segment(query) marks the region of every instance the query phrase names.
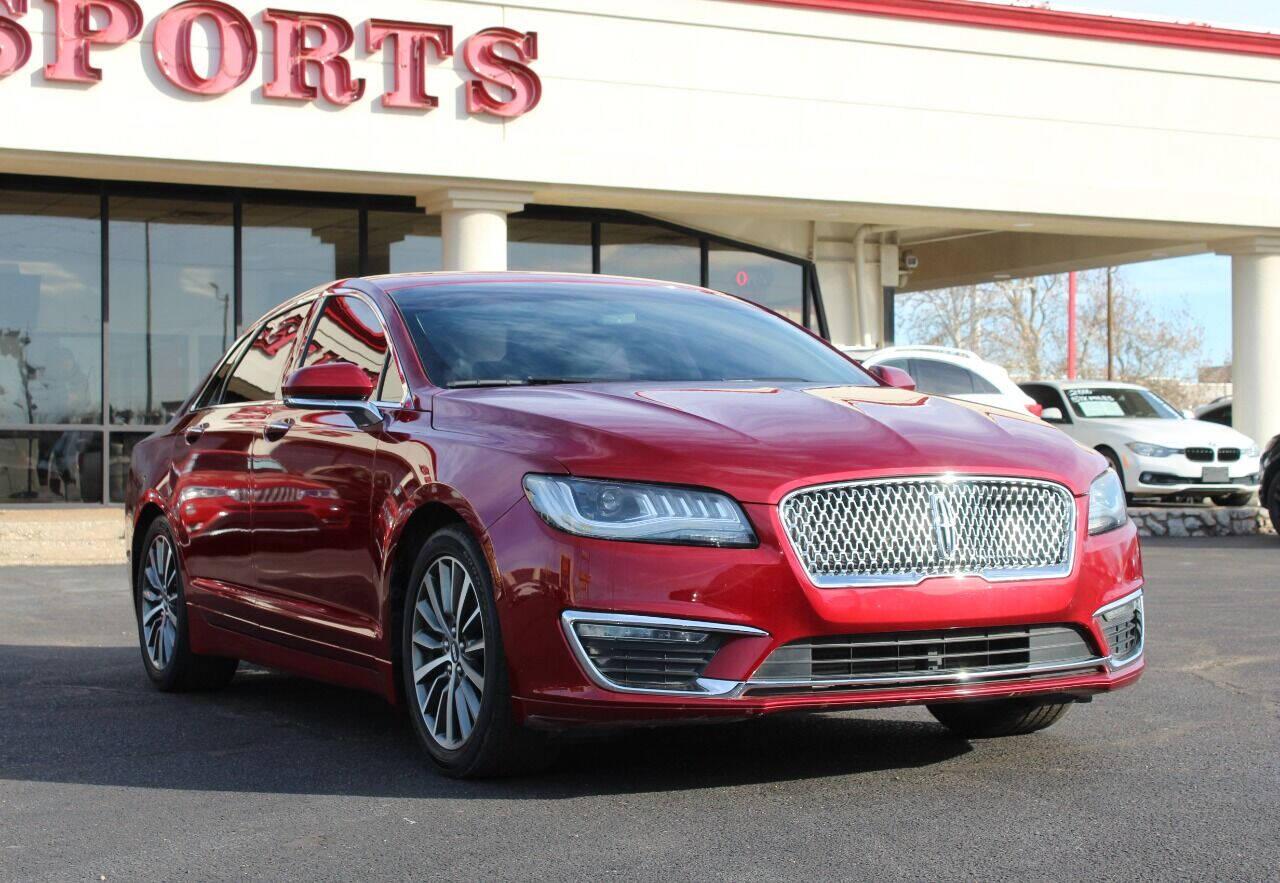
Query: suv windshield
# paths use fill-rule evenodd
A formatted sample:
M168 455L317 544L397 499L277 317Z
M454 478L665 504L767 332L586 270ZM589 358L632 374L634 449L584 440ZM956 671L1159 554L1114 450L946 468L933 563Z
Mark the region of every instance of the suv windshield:
M1076 415L1083 418L1130 418L1181 419L1181 414L1153 393L1146 390L1122 388L1072 388L1064 391Z
M446 388L620 381L643 382L795 381L829 385L877 386L867 373L780 317L727 296L658 285L546 282L548 283L431 285L393 291L432 382Z

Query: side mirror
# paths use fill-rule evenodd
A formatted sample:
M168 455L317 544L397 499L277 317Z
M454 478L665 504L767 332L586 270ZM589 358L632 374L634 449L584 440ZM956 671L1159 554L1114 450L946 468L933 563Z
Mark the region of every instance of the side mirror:
M868 369L873 375L886 384L894 388L914 392L917 388L914 379L905 371L899 368L880 365L882 366L873 366Z
M1065 422L1063 413L1061 409L1057 407L1048 407L1044 408L1040 416L1045 422L1054 423L1060 423Z
M366 429L383 421L382 413L368 401L374 391L374 384L365 371L350 363L327 363L304 367L288 375L283 386L283 396L287 406L300 409L341 411L348 414L356 425Z

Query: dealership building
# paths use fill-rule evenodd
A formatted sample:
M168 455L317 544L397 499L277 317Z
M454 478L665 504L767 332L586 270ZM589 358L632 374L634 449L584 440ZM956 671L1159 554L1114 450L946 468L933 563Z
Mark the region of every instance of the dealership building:
M842 344L872 346L891 341L896 293L1205 253L1231 256L1236 426L1262 442L1280 432L1280 113L1280 35L954 0L528 0L507 4L445 0L305 0L288 12L251 0L0 0L0 488L0 504L119 501L132 445L165 422L239 331L283 299L334 278L415 270L548 270L634 275L706 285L755 300Z

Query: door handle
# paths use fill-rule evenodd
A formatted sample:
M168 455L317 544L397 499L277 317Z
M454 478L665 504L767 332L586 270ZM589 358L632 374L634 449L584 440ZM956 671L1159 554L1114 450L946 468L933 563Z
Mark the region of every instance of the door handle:
M267 424L264 428L263 433L264 438L269 441L278 441L286 435L294 424L294 420L283 420Z
M209 428L209 423L202 423L190 427L186 430L185 435L186 441L190 444L196 444Z

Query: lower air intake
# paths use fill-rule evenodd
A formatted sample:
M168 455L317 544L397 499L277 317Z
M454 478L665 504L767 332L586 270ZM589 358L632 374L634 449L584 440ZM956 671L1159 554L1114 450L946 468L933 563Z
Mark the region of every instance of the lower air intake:
M768 688L771 683L792 687L821 686L862 681L868 685L899 680L918 682L958 680L988 676L1016 676L1046 668L1068 668L1075 663L1083 666L1098 662L1082 632L1066 625L954 630L813 638L789 643L774 651L752 677L752 688Z

